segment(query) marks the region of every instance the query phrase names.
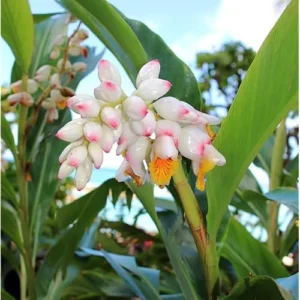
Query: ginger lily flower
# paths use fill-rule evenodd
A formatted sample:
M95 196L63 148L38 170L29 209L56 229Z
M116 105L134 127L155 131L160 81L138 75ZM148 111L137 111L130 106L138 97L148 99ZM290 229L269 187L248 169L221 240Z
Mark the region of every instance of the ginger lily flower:
M203 192L205 185L205 181L204 181L206 173L212 170L216 165L220 166L226 163L224 156L215 149L211 143L211 138L200 126L191 125L183 128L180 136L179 143L179 150L182 155L192 160L192 165L194 173L197 177L196 187Z
M169 184L171 178L175 173L178 166L178 151L175 146L174 141L172 137L165 135L161 135L163 136L157 137L153 145L151 156L151 161L149 164L149 169L152 182L162 187Z

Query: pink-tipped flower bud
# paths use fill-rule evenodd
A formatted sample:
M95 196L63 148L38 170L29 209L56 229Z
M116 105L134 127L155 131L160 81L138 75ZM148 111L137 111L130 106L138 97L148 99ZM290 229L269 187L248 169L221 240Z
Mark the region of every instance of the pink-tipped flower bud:
M94 99L90 99L86 98L86 100L81 100L74 102L75 103L71 105L71 109L75 112L80 114L82 118L88 118L97 117L100 111L100 102L97 100L93 98Z
M49 65L44 65L38 69L36 73L36 77L35 75L34 79L39 82L44 82L48 80L50 76L52 67Z
M47 109L45 117L46 118L48 123L51 123L55 121L56 119L57 121L59 117L58 110L55 108L49 108L51 109Z
M53 44L53 45L57 46L61 46L65 43L67 42L68 37L66 35L62 34L62 35L57 36L54 41Z
M82 138L83 136L83 134L82 125L81 125L74 123L70 123L72 122L68 123L57 132L56 137L62 140L69 142L74 142Z
M151 78L157 78L159 77L160 69L160 64L158 60L156 59L149 62L142 67L139 72L136 81L136 86L139 87L140 83Z
M98 66L98 76L101 82L102 81L112 81L116 83L116 84L120 86L121 84L121 77L118 69L111 63L107 60L102 59L102 60L99 61Z
M151 78L141 82L135 94L136 95L142 98L144 101L151 102L161 97L167 93L170 89L172 85L169 81L161 79L155 78Z
M72 70L75 72L82 72L86 70L87 66L87 64L83 62L77 62L72 65Z
M150 111L148 111L148 113L145 117L145 118L140 121L131 121L129 122L132 132L136 134L136 135L150 137L154 131L156 126L156 120L154 114Z
M101 166L103 162L103 152L100 145L96 143L90 143L88 147L88 151L89 155L91 158L93 162L96 169L99 169Z
M142 120L147 114L148 112L146 103L144 102L142 98L135 96L130 96L132 97L128 97L123 103L123 107L128 117L133 120L138 121Z
M10 106L13 106L19 103L27 107L29 107L33 105L34 101L32 97L29 93L25 92L21 92L19 93L13 94L8 97L7 99Z
M75 185L77 189L79 191L83 189L86 185L90 179L91 177L93 166L93 165L92 161L88 158L86 158L84 162L80 165L78 167L76 171L75 178Z
M57 68L60 70L62 70L63 69L68 71L72 69L72 66L69 60L64 61L64 59L60 59L57 64Z
M117 130L121 122L121 114L119 110L111 107L104 107L101 111L101 117L102 121L112 129Z
M64 149L60 155L59 158L59 162L62 163L66 160L71 150L75 147L82 145L83 141L84 140L79 140L81 141L77 141L70 144L66 147Z
M79 56L81 53L81 46L77 44L73 44L75 45L71 45L68 50L68 52L70 56Z
M62 180L63 179L69 176L75 169L75 167L70 165L65 161L61 164L58 174L58 179Z
M59 88L61 86L60 83L60 77L58 73L53 74L50 78L50 85L52 89L57 88Z
M112 129L106 125L103 125L102 128L102 135L103 133L101 140L100 139L100 144L104 152L108 153L110 152L113 145L115 141L114 133Z
M122 90L121 92L121 88L115 82L111 81L105 81L101 83L100 86L94 89L94 95L96 99L102 100L106 102L117 102L121 96Z
M31 94L34 94L38 89L38 85L36 81L32 79L28 79L27 84L27 86L26 91ZM11 85L11 90L15 93L21 92L22 90L22 80L19 80Z
M135 142L138 138L138 136L133 133L128 122L125 122L122 127L122 132L118 140L118 146L116 152L117 155L119 155L130 145Z
M50 58L51 60L55 60L60 56L60 52L59 48L56 48L52 50L50 54Z
M87 147L84 145L79 145L81 146L74 147L70 152L68 155L67 159L67 163L72 166L74 167L78 167L86 158L88 154Z
M83 131L86 138L89 142L92 142L99 143L101 139L102 135L102 129L101 125L95 122L88 122L84 124Z

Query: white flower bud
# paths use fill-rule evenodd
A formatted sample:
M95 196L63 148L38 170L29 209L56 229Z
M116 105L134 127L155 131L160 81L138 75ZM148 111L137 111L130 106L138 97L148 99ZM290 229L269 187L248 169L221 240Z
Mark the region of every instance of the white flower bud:
M98 64L98 76L101 82L102 81L112 81L116 83L116 84L120 86L121 84L121 77L119 72L117 68L107 60L102 59Z
M79 191L83 189L86 185L90 179L91 177L93 166L93 165L92 161L88 158L86 158L86 160L80 165L78 167L76 171L75 178L75 185L77 189Z
M100 168L103 162L103 152L100 145L96 143L90 143L88 147L88 152L90 156L93 161L95 168L98 169Z
M81 146L74 147L70 152L68 155L67 159L67 163L72 166L74 167L78 167L86 158L88 154L87 147L84 145L79 145Z
M94 95L96 99L102 100L106 102L117 102L121 96L122 91L121 90L121 89L117 84L112 81L105 81L101 83L100 86L94 89Z
M58 179L62 180L63 179L65 178L72 173L75 169L75 167L71 166L65 161L61 164L58 174Z
M143 119L147 114L148 112L146 103L144 102L142 98L135 96L130 96L132 97L128 97L123 103L123 107L125 111L129 118L133 119L131 120L139 121Z
M145 118L140 121L131 121L129 122L132 132L140 136L147 136L147 137L151 136L155 129L156 125L156 120L154 114L150 111L148 111L148 113L145 117Z
M72 70L75 72L82 72L86 70L87 66L87 64L83 62L77 62L72 65Z
M119 110L111 107L104 107L101 111L101 118L103 122L111 128L115 130L118 129L119 126L121 122L121 114Z
M93 142L97 143L100 142L102 135L102 129L101 125L95 122L88 122L84 124L83 131L86 138L89 142Z
M151 78L157 78L159 77L160 69L160 64L158 60L156 59L149 62L142 67L139 72L136 81L136 85L138 88L141 82Z

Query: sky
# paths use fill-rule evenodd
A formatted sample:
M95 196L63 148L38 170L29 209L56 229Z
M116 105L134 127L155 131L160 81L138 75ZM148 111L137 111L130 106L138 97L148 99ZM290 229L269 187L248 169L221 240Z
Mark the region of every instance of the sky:
M195 67L196 61L196 53L202 51L211 51L218 48L226 41L240 41L257 51L285 7L277 5L278 0L187 0L183 1L165 0L140 1L136 0L111 0L110 2L128 17L142 21L154 31L159 34L175 53L180 58L197 74ZM8 45L2 39L1 48L1 84L10 84L10 72L14 61L14 57ZM32 13L44 13L59 12L64 10L53 0L29 0ZM96 70L95 70L80 83L76 92L93 94L93 90L99 83ZM123 88L127 94L133 92L133 87L121 66L109 51L106 51L104 58L109 59L121 69ZM117 168L123 159L114 155L106 155L103 165L104 168ZM92 33L87 41L88 45L96 47L98 52L102 51L104 46ZM266 185L266 178L262 172L260 177Z

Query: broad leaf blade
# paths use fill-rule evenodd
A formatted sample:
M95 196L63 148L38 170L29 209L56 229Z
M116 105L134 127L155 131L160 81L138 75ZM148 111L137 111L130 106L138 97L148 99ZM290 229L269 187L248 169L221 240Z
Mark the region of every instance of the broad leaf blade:
M34 31L33 20L29 4L27 0L2 0L2 18L1 22L2 30L2 35L3 37L11 48L15 56L16 60L18 64L22 69L22 73L26 73L30 65L33 52L34 42Z
M254 157L276 127L292 107L297 105L298 93L298 74L297 70L298 60L298 1L294 0L288 6L266 39L249 69L242 83L228 115L223 123L215 141L214 145L225 157L228 163L224 166L215 168L209 175L207 187L209 211L207 217L208 231L211 236L215 236L222 217L236 188Z
M226 239L220 247L220 255L225 257L232 263L237 275L240 279L249 275L250 272L257 275L267 275L273 277L280 277L287 276L288 273L277 257L267 249L267 247L253 237L251 235L238 221L232 218L230 222L229 228Z
M1 137L4 141L8 149L9 148L12 152L15 158L16 156L16 147L14 141L14 140L10 126L3 113L1 113Z
M253 276L255 277L246 278L240 281L234 288L230 295L224 298L224 300L250 300L254 299L259 300L264 300L267 296L269 299L284 300L293 300L292 296L288 292L288 291L280 287L271 277L265 276Z

